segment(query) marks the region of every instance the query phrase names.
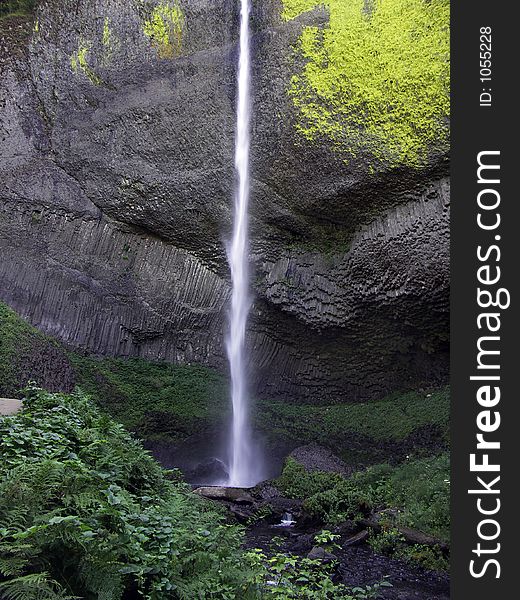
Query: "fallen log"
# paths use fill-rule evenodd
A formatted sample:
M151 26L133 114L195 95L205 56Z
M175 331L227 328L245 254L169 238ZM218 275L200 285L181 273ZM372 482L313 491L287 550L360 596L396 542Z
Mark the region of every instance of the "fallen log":
M343 543L343 547L356 545L366 541L369 536L369 533L367 529L363 529L362 531L353 536L349 538Z
M443 551L449 551L449 544L439 539L432 536L405 526L399 525L395 525L395 527L403 537L406 542L410 544L417 544L429 546L438 546ZM360 520L360 524L364 527L367 527L372 529L378 533L382 530L381 524L374 518Z

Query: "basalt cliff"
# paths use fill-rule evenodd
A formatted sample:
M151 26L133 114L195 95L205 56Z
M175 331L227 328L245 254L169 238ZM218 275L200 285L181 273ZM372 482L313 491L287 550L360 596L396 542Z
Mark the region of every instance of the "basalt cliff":
M0 21L0 298L37 327L72 347L101 355L134 356L177 363L204 364L226 371L224 343L230 285L226 254L234 187L233 158L239 4L230 0L42 0L32 16ZM366 1L254 0L252 14L253 89L251 263L254 303L248 333L254 389L262 395L329 403L376 399L395 389L435 387L446 382L448 367L449 254L449 190L447 148L447 65L428 58L445 50L446 33L437 23L434 4L406 0L419 8L400 23L379 18L380 3ZM406 59L427 25L435 39ZM385 38L388 27L402 27L403 34L396 48ZM391 62L403 56L406 68ZM350 81L345 90L337 82Z

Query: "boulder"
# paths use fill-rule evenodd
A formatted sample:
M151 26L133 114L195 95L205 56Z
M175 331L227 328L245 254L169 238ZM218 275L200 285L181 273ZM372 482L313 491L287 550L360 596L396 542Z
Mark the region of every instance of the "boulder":
M213 482L224 481L228 478L228 473L225 465L220 459L213 458L199 464L193 469L185 471L185 479L192 484L204 484Z
M327 448L316 444L310 444L298 447L291 452L289 456L303 466L309 471L319 471L337 473L348 477L352 473L353 469L347 465L344 461Z
M17 399L0 398L0 415L8 416L9 415L13 415L22 410L23 404L21 400Z
M254 504L254 499L245 489L220 486L206 486L204 487L199 487L194 489L194 492L209 499L228 501L238 504Z

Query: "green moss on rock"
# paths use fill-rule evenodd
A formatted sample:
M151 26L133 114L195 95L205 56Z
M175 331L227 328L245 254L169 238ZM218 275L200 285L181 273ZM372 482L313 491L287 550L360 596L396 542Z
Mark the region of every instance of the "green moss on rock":
M111 413L113 417L146 439L158 439L180 441L189 436L220 424L227 417L228 401L228 390L225 378L210 368L196 365L174 365L163 362L151 362L139 359L98 358L81 356L71 352L70 359L74 367L79 385Z
M283 7L282 18L287 21L291 20L312 9L319 5L324 5L328 4L327 0L284 0Z
M91 49L91 43L84 40L80 40L77 51L72 54L70 58L70 62L73 72L77 74L81 73L89 79L92 84L97 85L101 85L102 81L101 79L90 66L88 60L88 55Z
M184 25L184 15L178 1L179 0L160 2L153 10L149 18L145 20L143 28L144 33L150 40L152 44L156 49L159 57L164 59L173 58L180 55L182 47L182 37Z
M418 166L426 162L429 150L434 146L442 151L447 149L449 137L448 118L449 110L449 0L375 0L367 11L365 0L284 0L283 18L290 19L321 4L326 4L330 11L329 25L325 29L305 27L296 48L306 61L302 71L294 75L290 84L289 93L299 114L297 128L307 140L312 141L325 138L338 150L354 158L362 152L371 154L377 163Z
M105 48L110 48L111 46L111 40L112 34L110 26L110 21L108 17L105 17L103 27L102 43Z

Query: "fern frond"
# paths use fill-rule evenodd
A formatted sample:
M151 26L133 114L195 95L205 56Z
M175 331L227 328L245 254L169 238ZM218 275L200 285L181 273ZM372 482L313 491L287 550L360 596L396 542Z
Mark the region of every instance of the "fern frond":
M0 592L5 600L73 600L75 597L66 594L62 587L55 581L51 579L47 573L35 573L16 578L5 582L0 583Z

